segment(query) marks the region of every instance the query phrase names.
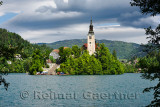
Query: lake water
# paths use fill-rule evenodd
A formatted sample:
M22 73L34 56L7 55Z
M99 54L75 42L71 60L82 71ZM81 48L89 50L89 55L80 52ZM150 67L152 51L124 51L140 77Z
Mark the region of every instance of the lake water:
M11 84L6 92L2 85L0 88L0 107L55 107L109 107L116 107L114 106L123 107L141 107L146 105L150 103L153 98L153 92L149 93L142 93L144 88L156 85L158 81L154 81L150 82L149 80L141 79L141 74L126 73L122 75L107 75L99 76L101 75L91 76L62 76L42 75L34 76L23 74L10 74L7 76L5 76L6 80Z

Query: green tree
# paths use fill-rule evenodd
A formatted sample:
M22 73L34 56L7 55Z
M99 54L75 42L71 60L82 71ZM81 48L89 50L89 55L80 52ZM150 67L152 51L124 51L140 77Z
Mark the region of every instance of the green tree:
M40 55L41 57L40 49L39 51L38 49L34 51L33 56L33 57L30 69L29 70L29 74L32 75L36 75L37 72L41 72L44 70L42 68L43 64L42 66Z
M54 63L57 61L52 57L54 56L49 56L49 58L53 64Z
M112 52L113 57L117 60L117 54L116 50L113 50L113 54Z
M25 59L23 64L24 64L23 68L24 66L25 72L29 72L30 66L31 68L32 58L27 58L26 61Z
M141 76L146 79L153 80L158 79L159 81L159 82L156 86L152 87L151 87L144 89L144 92L147 92L151 90L154 90L154 99L149 106L159 106L160 104L160 71L159 73L160 69L160 65L158 65L158 62L154 59L156 61L150 62L153 64L149 64L151 66L145 66L148 65L148 60L148 59L142 59L141 63L142 65L142 67L146 67L146 69L145 73ZM150 14L151 16L155 16L160 14L160 1L158 0L132 0L131 5L132 6L138 6L140 9L143 15L144 14ZM146 37L150 39L149 41L149 45L146 47L149 47L149 50L157 49L160 50L160 24L155 28L155 30L151 29L153 28L151 27L145 29L146 31L146 35L151 35L148 37ZM153 58L149 58L149 61L151 59ZM152 74L153 72L154 74L154 75ZM158 57L157 58L158 60Z
M6 82L5 78L2 77L2 75L6 75L7 73L6 70L3 69L6 67L4 66L6 63L4 64L4 62L6 62L5 57L1 55L4 52L0 49L1 51L0 51L0 62L3 62L3 64L0 64L0 86L3 82L5 89L7 90L8 89L9 83ZM0 1L0 7L2 5L3 2L2 1ZM3 64L4 64L4 65ZM7 71L8 71L8 70Z
M111 64L111 60L112 58L108 48L107 47L106 48L104 44L100 44L100 49L101 50L97 51L97 56L96 54L97 57L100 61L102 65L103 73L104 74L108 74L108 70Z
M2 5L2 3L4 2L0 1L0 5Z
M88 74L89 76L90 72L93 72L91 71L90 60L90 56L88 51L85 51L82 56L82 60L79 61L83 61L80 63L82 63L82 67L83 71L81 69L81 74L86 75Z
M91 56L90 59L90 65L91 69L90 67L91 70L90 75L102 75L103 74L102 70L102 66L100 61L93 56Z
M125 73L135 73L137 70L138 65L136 68L133 64L127 64L127 62L124 66L126 67L124 67L125 69Z
M67 57L67 61L62 63L59 69L58 70L59 72L63 72L67 74L74 75L94 75L98 74L96 75L100 74L98 75L102 74L102 67L100 61L93 56L90 56L88 52L86 50L83 54L83 55L78 58L73 58L72 56L68 58Z
M144 0L132 0L131 5L132 6L138 6L140 9L142 14L149 14L153 16L157 16L155 15L160 14L160 1L158 0L146 0L148 1Z
M121 63L121 61L120 63L117 59L116 60L114 56L113 58L113 56L110 52L108 48L107 47L106 48L104 44L100 44L100 49L98 50L96 50L96 56L99 60L101 63L103 71L103 74L123 74L124 72L124 67Z
M76 75L95 75L112 74L123 74L124 72L124 67L119 61L115 59L109 51L109 49L103 44L101 44L99 49L96 50L96 58L95 55L93 55L90 56L87 50L84 50L83 54L79 57L77 58L73 58L69 53L68 55L65 62L63 62L58 70L59 72L63 72L67 74ZM65 54L65 52L61 52L64 54ZM64 48L60 48L62 49ZM61 50L63 51L65 50ZM61 56L63 56L62 54Z
M59 53L60 57L59 59L61 63L64 62L65 62L64 52L62 51L64 51L64 47L60 47L59 49Z
M76 45L72 46L72 53L76 59L77 58L80 56L81 52L80 48Z
M66 61L67 59L67 57L68 59L70 55L71 57L71 52L72 52L71 48L68 48L64 49L64 47L60 47L59 49L60 61L62 63Z

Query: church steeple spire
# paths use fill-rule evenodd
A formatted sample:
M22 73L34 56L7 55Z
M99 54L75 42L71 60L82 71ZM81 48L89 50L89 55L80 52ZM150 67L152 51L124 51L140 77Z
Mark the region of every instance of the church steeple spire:
M92 16L91 18L91 26L92 24Z
M93 29L92 16L90 22L89 31L87 37L87 49L90 55L94 54L95 52L95 46L96 48L95 41L95 37Z
M92 16L91 19L89 29L89 34L94 34L92 22Z

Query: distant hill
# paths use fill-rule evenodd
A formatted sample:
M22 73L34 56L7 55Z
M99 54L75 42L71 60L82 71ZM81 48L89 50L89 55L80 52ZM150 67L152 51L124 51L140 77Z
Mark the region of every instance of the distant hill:
M109 49L111 53L112 53L114 49L118 52L117 53L118 58L123 59L128 59L136 55L137 56L142 56L145 54L142 51L142 47L138 44L134 43L130 43L119 41L103 40L96 40L96 43L104 43ZM48 46L54 49L58 49L58 48L63 46L66 47L72 47L74 45L78 45L80 47L85 43L87 43L87 40L85 39L72 39L74 40L69 40L59 41L52 43L45 43ZM44 43L39 43L39 45L44 44Z

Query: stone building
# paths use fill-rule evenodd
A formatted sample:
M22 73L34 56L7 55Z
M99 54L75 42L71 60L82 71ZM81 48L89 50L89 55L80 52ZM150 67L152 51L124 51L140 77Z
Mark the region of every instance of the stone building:
M58 60L60 56L59 55L59 49L54 49L50 54L49 56L53 56L54 59ZM68 48L69 47L64 47L64 49Z
M54 49L50 54L50 56L54 56L52 57L57 60L60 56L59 55L59 49Z

